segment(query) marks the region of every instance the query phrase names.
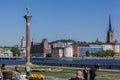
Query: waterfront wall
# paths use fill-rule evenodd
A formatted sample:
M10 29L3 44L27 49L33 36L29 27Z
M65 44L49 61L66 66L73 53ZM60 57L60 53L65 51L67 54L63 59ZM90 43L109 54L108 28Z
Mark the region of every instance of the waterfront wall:
M83 68L85 66L89 68L94 66L95 64L99 64L99 67L102 69L120 69L120 60L112 60L114 59L109 60L105 59L99 60L63 60L49 59L31 59L31 63L33 64L47 66L51 66L66 67L74 67ZM0 65L4 63L4 64L9 65L24 65L25 63L25 59L1 59L0 61Z

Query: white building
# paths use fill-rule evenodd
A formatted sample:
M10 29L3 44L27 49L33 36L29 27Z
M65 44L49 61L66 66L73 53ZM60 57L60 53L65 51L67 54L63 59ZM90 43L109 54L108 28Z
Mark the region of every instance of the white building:
M13 57L13 53L8 49L5 49L4 55L2 56L6 57L10 57L9 58Z
M63 42L56 42L58 43L53 43L53 48L55 48L59 47L64 48L65 47L65 43Z
M104 44L103 47L104 50L112 50L116 53L120 53L120 45L118 44Z
M62 58L63 56L63 49L61 48L54 48L52 52L52 57L55 58Z
M20 52L20 56L23 57L27 56L26 55L26 48L19 48Z
M71 44L66 44L66 45L64 49L64 57L73 57L73 48Z
M21 47L24 48L26 47L26 41L24 37L24 35L21 40Z
M120 45L119 44L115 44L117 45L114 45L113 49L116 53L120 53Z
M104 49L102 50L112 50L116 53L120 53L120 44L105 44L101 45L89 45L92 47L100 47Z
M68 44L73 44L73 41L67 40L56 40L58 41L54 41L52 44L53 48L63 48Z

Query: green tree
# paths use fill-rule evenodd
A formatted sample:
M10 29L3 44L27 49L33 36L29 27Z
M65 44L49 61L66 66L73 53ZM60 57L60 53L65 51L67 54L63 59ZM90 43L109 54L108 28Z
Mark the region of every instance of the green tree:
M86 56L89 57L91 55L89 51L86 51Z
M104 51L100 51L93 53L92 57L93 56L100 57L113 57L115 54L115 52L111 50L108 50Z
M106 50L107 57L108 56L113 57L115 54L115 52L111 50Z
M13 56L20 56L20 51L17 47L13 47L11 50L11 51L13 54Z

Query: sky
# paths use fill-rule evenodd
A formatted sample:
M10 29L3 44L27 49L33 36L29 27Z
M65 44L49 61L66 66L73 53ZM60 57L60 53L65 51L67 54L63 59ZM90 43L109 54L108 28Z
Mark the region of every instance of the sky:
M30 29L31 41L33 37L35 42L41 42L43 38L47 38L49 42L59 39L70 39L68 38L78 41L82 41L93 42L97 40L95 39L99 39L101 41L106 42L106 33L108 28L109 16L110 14L112 21L111 19L113 30L114 28L114 33L115 39L117 39L120 43L120 0L0 0L0 45L20 45L22 36L25 36L26 34L26 27L25 22L24 15L26 15L26 7L29 7L30 9L30 13L32 16L31 22L30 25Z

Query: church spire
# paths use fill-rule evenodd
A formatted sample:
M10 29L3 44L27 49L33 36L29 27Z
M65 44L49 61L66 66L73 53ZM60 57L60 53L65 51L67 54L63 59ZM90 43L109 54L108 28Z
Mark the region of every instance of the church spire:
M109 15L109 27L108 32L114 32L112 30L111 19L111 15Z
M109 14L109 26L107 34L107 43L114 43L114 33L112 29L111 20L111 16Z

